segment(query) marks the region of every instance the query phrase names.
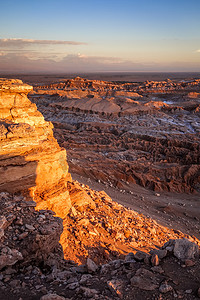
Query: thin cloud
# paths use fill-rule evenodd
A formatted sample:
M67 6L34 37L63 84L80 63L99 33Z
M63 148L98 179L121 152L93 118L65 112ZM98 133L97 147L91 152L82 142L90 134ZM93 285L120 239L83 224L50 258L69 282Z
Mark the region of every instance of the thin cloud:
M7 53L7 52L11 53L15 52L13 53L21 53L29 51L37 53L41 53L41 51L35 50L20 49L8 49L10 48L6 49L4 48L0 51Z
M1 64L0 72L4 73L15 72L25 72L29 73L34 72L47 72L51 73L60 72L83 72L90 71L88 72L103 71L119 71L144 70L145 66L141 64L129 61L123 61L119 62L119 58L107 57L90 56L80 55L82 54L74 55L69 55L65 56L62 60L58 61L47 57L34 60L26 55L22 55L10 53L1 57L0 55L0 66Z
M198 53L200 53L200 49L199 49L195 51Z
M22 48L26 46L37 45L85 45L88 43L76 41L71 41L53 40L42 40L28 39L14 38L10 38L8 39L0 39L0 47L11 47Z
M130 63L130 61L125 60L118 57L94 56L88 56L83 54L77 53L79 54L71 54L64 57L63 58L62 60L65 61L74 61L88 63L92 63L115 64Z
M37 73L71 73L75 72L77 73L107 71L112 71L117 72L126 71L164 71L171 72L175 71L186 72L199 72L200 68L200 63L182 62L177 62L171 63L167 65L154 63L149 64L145 64L137 62L125 60L115 57L107 57L91 56L87 56L83 54L71 55L71 54L66 56L62 59L57 61L47 56L33 59L32 55L28 56L27 54L10 53L2 55L0 51L0 72L3 73Z

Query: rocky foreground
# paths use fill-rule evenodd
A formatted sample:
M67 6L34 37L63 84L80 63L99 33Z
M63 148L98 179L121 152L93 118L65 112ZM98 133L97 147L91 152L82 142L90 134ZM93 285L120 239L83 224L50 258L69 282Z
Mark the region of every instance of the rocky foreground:
M34 299L46 300L89 299L137 299L197 299L200 295L200 273L199 246L190 239L171 239L161 246L160 242L166 237L167 229L161 228L151 220L145 222L142 216L135 216L132 222L137 220L138 224L134 223L135 231L139 233L138 238L135 243L136 251L138 243L142 246L144 239L150 243L154 234L162 235L157 243L159 246L154 245L150 252L138 251L119 256L116 249L111 260L109 245L106 250L102 240L100 247L95 248L89 235L105 232L104 237L108 235L105 228L100 226L99 230L89 224L91 218L95 221L101 220L97 215L87 214L76 213L76 223L68 221L68 228L64 228L63 235L65 235L65 230L76 233L76 239L69 236L64 236L68 243L66 250L70 257L70 252L82 255L80 235L76 229L85 226L88 230L83 231L87 236L89 244L87 249L92 248L92 252L87 253L87 258L84 264L78 265L71 260L64 260L62 248L58 241L63 228L61 218L55 217L53 212L48 210L35 211L36 202L27 200L22 196L1 192L0 197L0 208L1 212L0 225L1 242L0 247L0 299L10 300L19 299L27 300ZM139 224L145 226L149 236L143 236L144 227L138 232ZM67 216L74 220L75 209ZM102 264L95 263L101 253ZM119 230L120 226L117 222L114 227ZM113 242L108 236L107 243ZM126 216L131 221L132 214ZM116 234L123 236L122 232L116 232ZM106 226L111 226L108 219ZM94 260L89 257L93 253ZM99 241L98 235L95 243ZM119 238L121 244L124 240ZM110 206L110 211L114 207ZM105 212L96 210L104 214Z
M51 123L46 122L36 106L29 101L26 95L33 89L18 80L8 80L0 79L0 208L0 299L40 299L44 300L59 299L166 299L194 299L199 296L200 283L199 278L200 265L199 256L199 240L195 237L160 225L155 221L114 202L105 192L98 192L72 179L69 173L65 150L60 148L53 135Z

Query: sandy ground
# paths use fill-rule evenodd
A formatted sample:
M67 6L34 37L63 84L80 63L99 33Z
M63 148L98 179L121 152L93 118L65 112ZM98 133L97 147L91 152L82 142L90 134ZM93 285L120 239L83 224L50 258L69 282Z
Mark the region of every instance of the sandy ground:
M200 240L200 228L199 224L200 218L200 194L183 194L163 192L156 193L156 192L146 189L138 185L133 184L128 186L126 190L120 190L115 188L107 187L103 184L73 173L72 178L79 181L81 183L88 185L89 187L98 191L103 190L115 201L125 206L154 219L160 224L167 227L182 231L184 233L195 236Z

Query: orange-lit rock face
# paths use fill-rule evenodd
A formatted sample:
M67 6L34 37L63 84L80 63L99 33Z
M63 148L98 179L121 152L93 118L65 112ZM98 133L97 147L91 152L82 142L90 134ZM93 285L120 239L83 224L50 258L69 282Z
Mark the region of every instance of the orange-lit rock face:
M66 151L60 148L57 142L53 136L52 130L53 126L50 122L46 122L40 112L38 112L36 105L30 102L26 95L32 90L31 86L24 84L19 80L10 80L0 79L0 158L0 191L16 192L21 191L25 193L29 192L30 196L38 203L38 209L46 208L51 209L63 216L68 212L71 205L69 194L66 188L66 180L71 178L68 172L68 165L66 161Z

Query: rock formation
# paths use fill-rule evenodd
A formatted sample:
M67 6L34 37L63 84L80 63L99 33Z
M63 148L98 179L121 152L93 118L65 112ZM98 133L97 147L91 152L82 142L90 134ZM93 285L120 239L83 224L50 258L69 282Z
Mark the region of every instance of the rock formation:
M57 142L53 136L52 125L50 122L46 122L41 114L37 109L36 105L30 102L26 95L32 90L32 87L22 83L20 80L7 80L1 79L0 82L0 170L0 191L15 192L19 191L25 194L29 194L31 198L37 202L40 209L45 208L52 209L57 212L59 211L59 216L65 216L71 206L69 194L66 187L66 180L70 180L70 175L68 172L68 166L66 160L66 151L60 148Z
M160 225L155 221L116 203L103 191L97 192L85 185L71 179L68 169L65 150L60 148L53 135L52 124L45 121L42 115L37 111L37 107L28 100L27 93L33 89L18 80L0 80L0 227L0 299L12 300L17 297L26 300L40 299L45 300L110 299L145 299L150 296L159 299L173 299L177 297L184 299L192 299L199 294L200 281L195 279L200 270L199 257L199 240L195 237ZM176 269L176 275L170 269ZM188 283L184 284L187 276ZM177 280L177 270L179 275Z
M124 190L132 182L156 191L184 192L189 193L198 191L200 183L200 141L199 136L200 120L199 111L200 105L199 98L200 80L192 80L185 82L178 82L169 80L157 82L151 81L140 83L117 83L83 79L79 77L43 86L37 85L29 97L38 105L39 109L49 121L53 122L55 126L55 135L60 145L66 148L68 153L71 172L104 182Z

